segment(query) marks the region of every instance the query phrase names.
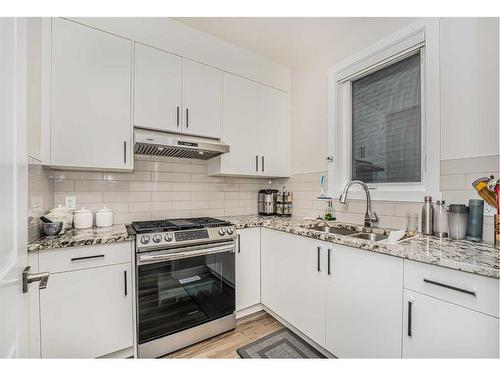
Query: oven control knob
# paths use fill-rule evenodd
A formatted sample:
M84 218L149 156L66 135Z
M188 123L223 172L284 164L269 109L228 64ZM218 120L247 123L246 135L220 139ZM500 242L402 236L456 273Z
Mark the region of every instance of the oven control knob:
M233 235L234 231L235 230L231 227L227 228L227 234L229 235Z
M225 228L221 227L222 228L219 228L218 232L220 236L223 236L225 233Z
M145 245L149 243L150 241L150 236L148 235L143 235L141 238L141 243Z
M169 242L173 240L173 236L172 233L168 233L166 234L165 235L165 241Z
M159 243L162 239L162 238L161 234L154 234L153 236L153 240L155 243Z

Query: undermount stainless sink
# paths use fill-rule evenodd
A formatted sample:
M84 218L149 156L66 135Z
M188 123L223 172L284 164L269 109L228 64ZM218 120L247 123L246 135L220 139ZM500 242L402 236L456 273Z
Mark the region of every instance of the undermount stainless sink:
M337 234L342 235L350 235L358 233L356 231L351 229L334 227L322 225L318 225L320 226L311 227L310 229L320 231L327 233Z
M350 237L363 239L366 240L375 241L375 242L383 240L388 238L388 236L383 234L373 233L359 233L351 235L350 236Z

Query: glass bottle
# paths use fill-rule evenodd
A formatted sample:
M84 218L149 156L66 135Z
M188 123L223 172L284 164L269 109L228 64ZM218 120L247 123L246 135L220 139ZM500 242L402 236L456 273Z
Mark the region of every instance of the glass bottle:
M332 220L336 220L335 209L334 210L332 201L328 201L327 203L327 207L325 211L325 215L324 216L325 220L331 221Z

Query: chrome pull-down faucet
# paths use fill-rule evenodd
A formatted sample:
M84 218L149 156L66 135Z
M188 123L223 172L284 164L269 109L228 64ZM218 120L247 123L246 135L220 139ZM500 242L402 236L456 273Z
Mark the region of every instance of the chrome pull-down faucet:
M347 194L350 187L354 184L358 184L362 186L365 192L367 204L364 221L364 227L369 228L373 225L371 224L378 222L378 218L375 212L372 210L370 193L367 184L362 181L358 180L351 180L345 187L338 201L342 204L347 204Z

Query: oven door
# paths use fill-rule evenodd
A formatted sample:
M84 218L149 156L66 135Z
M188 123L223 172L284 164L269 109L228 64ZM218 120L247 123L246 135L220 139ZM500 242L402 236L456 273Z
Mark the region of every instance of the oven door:
M170 251L156 251L137 255L137 297L138 323L138 343L141 344L235 313L235 245L234 241L222 243L189 247L178 249L174 252Z

